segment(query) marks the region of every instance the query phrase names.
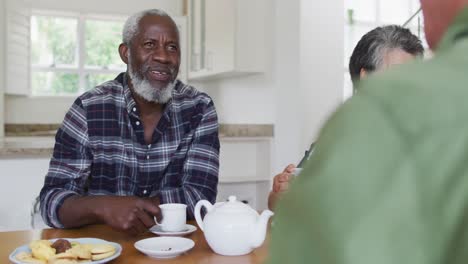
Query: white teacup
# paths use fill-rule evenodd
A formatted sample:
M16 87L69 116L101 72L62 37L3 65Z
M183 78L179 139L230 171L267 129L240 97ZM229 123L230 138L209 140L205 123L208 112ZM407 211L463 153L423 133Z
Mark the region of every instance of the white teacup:
M183 231L186 227L186 209L187 205L183 204L174 203L170 203L166 204L161 204L160 207L163 220L159 223L155 217L156 224L160 226L162 231L171 232L176 232Z

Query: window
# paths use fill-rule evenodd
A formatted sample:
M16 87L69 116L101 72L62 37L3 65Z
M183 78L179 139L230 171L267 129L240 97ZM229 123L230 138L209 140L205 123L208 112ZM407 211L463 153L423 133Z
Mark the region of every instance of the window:
M76 95L92 88L105 81L114 79L119 72L125 71L125 65L121 60L118 53L118 46L121 42L121 35L124 19L102 16L93 16L78 14L54 14L36 11L32 13L31 19L30 46L31 80L31 91L33 95Z
M402 25L419 9L420 5L418 0L394 0L390 1L386 0L347 0L345 3L345 23L344 52L345 56L344 65L345 78L344 91L343 95L345 100L352 95L352 85L348 70L349 60L353 50L360 38L365 34L376 27L383 25L394 24ZM413 33L421 38L425 47L427 46L422 28L422 15L417 15L419 16L412 20L408 27Z

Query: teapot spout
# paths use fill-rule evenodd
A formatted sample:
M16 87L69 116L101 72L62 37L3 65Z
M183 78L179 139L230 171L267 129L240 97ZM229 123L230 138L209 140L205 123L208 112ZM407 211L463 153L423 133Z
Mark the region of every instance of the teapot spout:
M267 231L268 223L269 218L274 214L272 211L268 210L264 210L260 216L259 216L255 225L255 229L253 230L252 247L256 248L262 245L265 239Z

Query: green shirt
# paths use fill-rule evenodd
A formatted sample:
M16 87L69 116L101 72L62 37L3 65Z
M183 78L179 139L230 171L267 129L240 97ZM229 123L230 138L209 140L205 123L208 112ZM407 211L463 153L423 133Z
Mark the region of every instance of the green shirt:
M372 77L363 83L357 94L337 111L322 130L313 156L306 165L303 172L292 185L290 192L280 202L273 230L269 264L298 263L355 264L393 264L468 263L468 8L460 14L447 32L434 57L428 61L411 63Z

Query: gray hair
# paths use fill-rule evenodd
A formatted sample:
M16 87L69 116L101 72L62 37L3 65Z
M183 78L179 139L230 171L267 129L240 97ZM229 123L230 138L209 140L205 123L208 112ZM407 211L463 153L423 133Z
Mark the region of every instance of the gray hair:
M155 16L166 17L170 19L175 23L172 19L166 12L159 9L151 9L147 10L144 10L134 14L129 17L126 21L123 28L122 39L123 43L129 46L132 40L138 33L138 27L140 22L143 17L148 16ZM177 27L176 26L177 34L179 34Z
M354 50L349 63L349 69L353 83L354 85L359 81L361 69L371 72L381 67L385 54L392 49L400 49L414 56L423 56L424 50L420 39L409 31L411 30L395 25L388 25L390 26L378 27L364 35L358 43Z

